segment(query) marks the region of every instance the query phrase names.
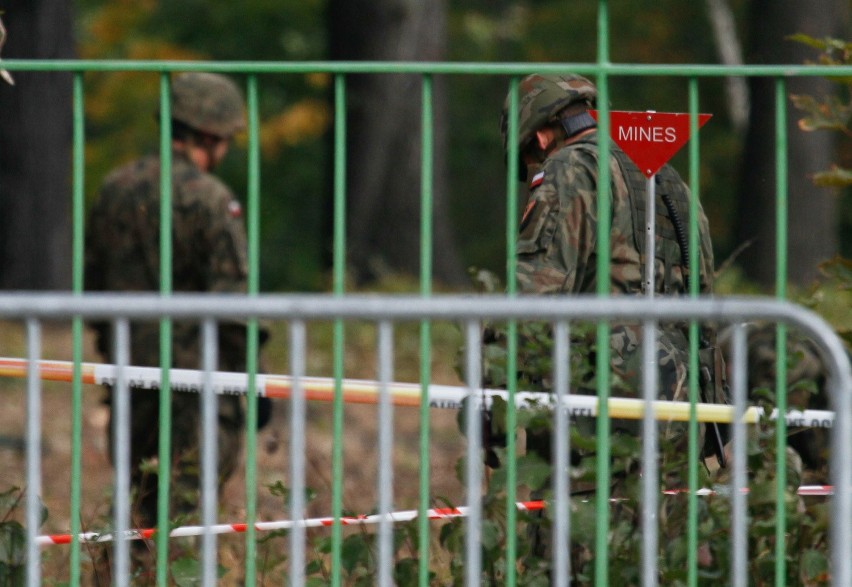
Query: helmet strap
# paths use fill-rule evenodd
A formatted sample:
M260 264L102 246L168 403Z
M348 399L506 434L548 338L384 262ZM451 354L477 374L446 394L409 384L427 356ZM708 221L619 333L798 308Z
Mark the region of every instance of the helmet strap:
M586 111L577 114L561 118L560 123L566 134L566 140L585 130L596 127L596 120Z

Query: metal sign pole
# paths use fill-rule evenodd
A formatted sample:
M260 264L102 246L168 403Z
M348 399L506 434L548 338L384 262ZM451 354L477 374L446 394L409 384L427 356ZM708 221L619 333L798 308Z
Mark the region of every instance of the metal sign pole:
M643 326L643 397L646 403L643 418L642 466L643 470L642 485L642 524L643 545L642 586L647 587L657 586L656 559L659 539L657 514L659 497L658 496L658 445L656 421L651 406L657 398L658 376L656 354L657 322L652 319L646 319ZM646 198L645 295L650 300L654 299L655 289L655 218L656 212L655 175L651 174L647 181Z
M655 174L690 137L690 116L679 113L664 113L648 110L644 112L611 111L611 138L628 156L647 179L646 200L646 236L644 277L643 286L646 300L652 301L655 296L656 259L655 251L656 187ZM641 523L643 539L642 556L642 587L656 587L658 582L656 562L658 547L658 502L659 464L657 424L649 407L658 395L657 340L658 322L649 318L642 321L642 386L644 402L642 443L643 495ZM699 126L703 125L712 115L699 113Z
M655 209L656 205L655 182L655 174L648 177L647 181L646 220L646 253L645 276L646 297L650 299L654 298L655 282Z

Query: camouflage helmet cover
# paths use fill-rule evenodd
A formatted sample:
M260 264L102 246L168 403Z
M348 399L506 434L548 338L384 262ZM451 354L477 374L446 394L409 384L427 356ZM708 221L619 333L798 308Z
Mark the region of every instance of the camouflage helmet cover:
M171 103L171 118L179 121L194 129L227 139L245 127L245 108L242 95L235 83L227 77L218 74L190 72L181 74L172 80Z
M518 141L519 151L523 149L530 140L535 131L541 128L560 111L570 104L584 101L593 107L596 101L597 91L595 85L586 78L575 74L555 75L532 74L523 79L519 84L518 129ZM508 114L511 95L507 94L501 115L500 126L504 150L508 151Z

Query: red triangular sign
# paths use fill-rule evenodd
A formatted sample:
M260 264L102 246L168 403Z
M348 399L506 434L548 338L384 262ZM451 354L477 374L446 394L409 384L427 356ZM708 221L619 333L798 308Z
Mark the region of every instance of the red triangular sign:
M686 113L666 113L650 111L641 112L619 111L610 111L610 128L611 138L630 158L645 176L650 178L688 141L690 130L690 115ZM712 115L708 114L698 114L698 128L702 127ZM594 110L590 112L597 121L599 113Z

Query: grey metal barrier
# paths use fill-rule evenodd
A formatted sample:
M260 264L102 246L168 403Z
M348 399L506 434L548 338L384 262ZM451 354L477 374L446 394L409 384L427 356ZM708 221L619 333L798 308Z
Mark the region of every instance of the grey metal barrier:
M828 325L816 314L787 302L761 298L644 299L640 298L452 296L208 295L71 295L22 293L0 295L0 320L22 320L26 326L27 349L26 394L26 575L28 586L40 585L39 496L43 472L41 458L41 385L38 366L42 353L41 323L48 320L111 320L116 334L115 465L112 541L113 584L128 585L129 549L126 537L131 533L128 502L129 454L128 353L130 320L193 319L202 324L202 385L201 526L196 529L201 538L202 584L216 584L216 399L212 377L216 363L216 327L221 320L269 319L288 322L291 373L290 408L290 547L289 583L304 584L305 520L305 403L306 325L311 321L367 321L377 325L378 419L378 584L392 585L393 531L393 419L389 389L393 371L394 325L408 321L454 321L462 325L467 396L478 397L481 390L481 324L487 320L541 320L554 325L554 429L563 436L571 424L564 408L570 398L568 364L570 324L577 322L635 321L642 324L648 341L661 321L711 321L734 324L732 368L733 426L731 557L730 585L746 585L747 529L744 491L747 487L743 415L746 411L746 352L743 321L763 320L792 326L813 340L828 371L834 421L832 429L831 580L836 585L852 585L852 565L847 548L852 541L852 402L852 368L843 345ZM481 424L476 402L466 404L466 424L465 585L481 584L481 486L483 477ZM657 584L659 535L655 519L660 489L656 472L657 434L650 400L645 402L643 417L643 482L641 526L643 541L641 577L643 586ZM556 451L553 484L554 552L566 552L571 521L567 490L568 448L560 444ZM565 557L555 555L552 568L552 584L568 585L569 571ZM646 369L643 384L646 400L657 398L654 369ZM598 584L607 584L607 577L597 577Z

